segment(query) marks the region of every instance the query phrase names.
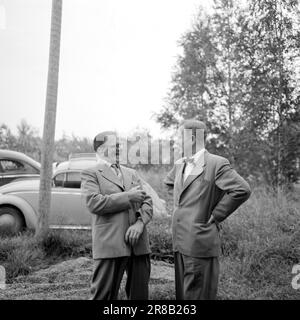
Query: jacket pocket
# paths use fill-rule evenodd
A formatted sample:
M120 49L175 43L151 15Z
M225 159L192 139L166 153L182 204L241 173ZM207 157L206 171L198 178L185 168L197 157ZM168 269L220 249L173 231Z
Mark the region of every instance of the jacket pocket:
M113 223L111 222L107 221L109 222L104 221L103 223L102 221L100 222L95 223L95 226L98 226L96 227L101 226L99 227L104 226L111 224Z
M213 239L218 235L218 231L217 227L215 223L195 223L194 227L193 229L197 238L201 239L205 242L207 241L208 243L215 240Z

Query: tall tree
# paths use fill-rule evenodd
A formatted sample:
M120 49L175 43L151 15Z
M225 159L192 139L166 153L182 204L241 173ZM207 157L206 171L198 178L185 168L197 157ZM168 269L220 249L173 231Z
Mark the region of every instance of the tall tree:
M241 71L237 62L239 58L237 47L239 32L236 21L239 19L241 10L233 0L215 0L213 13L207 14L201 7L192 28L184 34L180 42L184 52L179 58L172 80L172 84L163 110L157 115L157 119L165 128L182 118L195 117L208 122L210 132L214 134L210 139L211 148L220 150L227 156L234 155L234 148L233 135L237 134L240 126L241 104L240 100L242 94L241 85L237 79Z
M281 185L288 183L292 177L285 174L285 167L290 165L284 160L288 153L294 154L290 147L286 142L290 135L286 124L291 122L299 106L300 97L296 82L295 65L296 60L300 55L300 42L298 1L290 0L271 0L265 1L257 0L249 3L249 14L244 25L244 37L242 41L244 47L241 51L251 67L248 85L251 90L250 100L245 101L244 113L251 122L251 128L266 146L265 153L271 177L271 181L279 190Z
M186 118L195 116L196 112L198 117L206 120L209 116L210 102L208 95L210 96L210 91L208 85L211 73L207 72L210 66L214 66L216 62L214 53L215 49L211 41L211 22L209 16L201 9L192 29L184 34L178 43L183 49L183 54L179 57L172 76L172 86L167 95L166 102L161 112L157 116L157 120L161 123L163 127L167 127L178 124L178 119L182 117Z
M13 150L15 149L17 144L17 140L15 136L12 133L8 126L4 124L1 124L0 127L0 149L9 149Z
M19 151L24 153L40 161L40 148L41 140L39 136L38 135L38 131L30 125L23 119L17 127L18 132L16 149Z
M62 0L52 0L51 30L50 37L49 62L45 113L44 124L42 148L42 163L39 194L39 208L38 227L36 230L36 237L44 237L48 230L48 219L50 211L51 203L52 170L54 147L55 129L57 100L58 84L59 64L61 30L62 4Z

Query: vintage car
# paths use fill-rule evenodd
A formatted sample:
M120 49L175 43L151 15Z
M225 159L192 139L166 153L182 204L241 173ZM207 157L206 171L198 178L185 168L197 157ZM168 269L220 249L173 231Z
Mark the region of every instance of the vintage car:
M40 164L36 161L22 153L14 151L0 149L0 186L4 185L13 181L17 179L26 179L39 178L40 174Z
M81 183L80 174L83 169L90 167L96 164L96 159L95 155L85 154L72 156L69 161L55 164L52 182L51 209L49 220L50 228L79 229L90 229L91 215L87 209L82 196L80 187ZM16 181L0 187L0 232L17 233L24 229L35 229L37 225L39 193L39 180L34 179L30 180ZM154 214L159 215L166 215L164 201L160 199L154 190L146 182L142 182L146 192L151 195L154 203Z

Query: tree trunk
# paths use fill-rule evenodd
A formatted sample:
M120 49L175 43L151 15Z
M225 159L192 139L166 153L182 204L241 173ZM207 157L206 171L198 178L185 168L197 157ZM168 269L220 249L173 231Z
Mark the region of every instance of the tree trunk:
M41 172L39 194L39 210L38 225L36 231L36 237L44 237L47 233L49 224L48 220L50 212L51 206L52 169L54 149L55 128L57 99L59 65L60 43L61 27L62 5L62 0L52 0L51 30L50 39L48 74L46 100L43 135L42 149Z

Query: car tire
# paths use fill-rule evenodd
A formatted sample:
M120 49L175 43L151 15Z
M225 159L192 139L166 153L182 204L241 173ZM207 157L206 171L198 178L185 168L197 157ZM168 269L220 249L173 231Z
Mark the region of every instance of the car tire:
M22 230L24 230L25 225L25 221L24 218L18 209L8 206L3 206L1 207L0 208L0 234L3 235L15 235L19 234Z

